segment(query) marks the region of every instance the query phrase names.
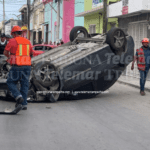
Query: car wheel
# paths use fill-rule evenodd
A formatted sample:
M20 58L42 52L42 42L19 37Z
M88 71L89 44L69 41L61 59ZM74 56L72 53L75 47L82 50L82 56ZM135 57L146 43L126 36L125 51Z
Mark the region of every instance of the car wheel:
M33 80L30 80L29 84L29 88L28 92L27 101L32 102L32 101L36 101L36 95L35 88L33 82Z
M56 79L54 83L53 81L53 83L49 88L51 93L48 93L47 96L47 100L53 103L57 101L58 100L60 95L59 91L60 83L58 79L57 80Z
M106 39L106 43L109 44L115 54L120 55L123 53L121 52L125 52L127 43L126 37L124 32L122 32L124 31L118 28L112 28L112 29L108 31Z
M71 42L75 40L75 38L80 37L87 38L88 37L88 33L86 29L87 28L85 28L81 26L77 26L73 28L70 33L70 40Z
M33 74L37 82L39 82L43 87L47 88L51 86L51 84L52 86L54 81L55 83L55 76L53 76L57 74L56 73L54 65L48 62L39 62L38 65L37 63L33 69Z
M58 75L57 76L56 72L52 72L55 74L52 76L55 76L55 78L53 82L52 83L48 88L50 92L48 93L47 94L47 100L53 103L54 102L56 102L59 98L60 94L59 89L60 91L60 83Z

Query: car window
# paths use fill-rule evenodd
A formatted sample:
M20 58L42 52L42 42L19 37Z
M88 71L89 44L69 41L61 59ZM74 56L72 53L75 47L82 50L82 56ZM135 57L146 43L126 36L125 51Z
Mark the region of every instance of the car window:
M51 50L53 48L49 47L48 46L48 50Z
M51 50L52 48L48 46L45 46L44 50Z
M47 50L47 46L44 46L44 50Z
M43 50L43 46L36 46L35 45L34 50Z

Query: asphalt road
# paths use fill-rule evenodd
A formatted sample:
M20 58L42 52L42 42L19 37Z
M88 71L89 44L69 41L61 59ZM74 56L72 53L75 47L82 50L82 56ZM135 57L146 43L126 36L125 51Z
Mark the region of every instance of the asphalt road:
M3 150L149 150L150 148L150 93L147 92L147 95L143 97L139 95L139 90L129 86L116 83L109 91L109 93L101 94L93 99L73 101L60 101L56 103L29 103L28 110L26 111L21 111L18 115L12 116L8 116L0 115L0 149ZM0 101L0 110L10 106L14 107L15 103L11 102Z

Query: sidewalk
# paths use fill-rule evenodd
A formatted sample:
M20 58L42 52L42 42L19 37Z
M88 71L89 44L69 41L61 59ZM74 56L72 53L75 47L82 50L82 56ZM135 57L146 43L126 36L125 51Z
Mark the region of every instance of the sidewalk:
M127 76L122 75L118 80L118 82L122 84L126 84L133 87L140 89L140 83L139 85L140 80L139 82L140 79ZM150 81L146 81L145 87L145 91L149 91L150 93Z

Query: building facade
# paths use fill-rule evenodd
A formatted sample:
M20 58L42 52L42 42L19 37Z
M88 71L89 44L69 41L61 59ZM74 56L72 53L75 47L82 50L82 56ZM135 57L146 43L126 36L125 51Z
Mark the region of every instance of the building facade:
M3 26L3 22L4 21L0 22L0 34L1 36Z
M37 44L41 44L43 42L44 34L44 24L43 26L44 18L44 4L43 6L42 0L34 0L32 4L30 16L30 40L33 45Z
M27 5L23 5L19 10L19 11L21 14L21 18L22 24L21 28L23 32L22 36L26 38L27 38Z
M150 38L150 3L146 0L136 1L138 0L131 0L127 1L123 0L110 6L109 11L109 17L117 17L118 19L119 27L124 30L127 34L132 36L134 40L135 46L134 53L137 51L135 50L139 48L143 45L142 44L141 42L144 37ZM126 70L123 75L130 76L135 78L139 78L139 72L137 66L135 66L135 68L132 72L131 67L131 63L126 69ZM150 74L149 72L147 79L150 80ZM115 9L116 11L113 10Z
M49 2L45 4L44 17L44 22L45 20L44 25L44 41L45 43L49 43L51 40L52 42L56 41L56 31L57 27L56 29L57 25L57 3L53 2ZM62 5L63 7L62 3L63 4L61 0L60 7L60 27L59 38L62 38L62 22L63 16Z
M5 22L5 34L7 34L11 35L11 29L14 28L12 27L16 25L21 26L22 24L21 20L14 20L13 18Z
M84 26L84 19L83 17L75 18L74 15L83 11L84 9L84 0L71 0L65 1L65 0L60 2L60 20L59 39L62 39L65 43L69 41L69 36L71 29L75 26ZM57 20L57 3L55 3L55 0L51 0L47 1L47 3L43 0L44 4L45 4L44 23L45 28L44 35L44 42L49 43L50 41L55 42L56 42L57 39L56 38Z
M75 17L84 17L84 26L88 31L90 34L99 33L103 33L103 0L84 0L84 11L75 15ZM107 30L109 30L114 26L118 26L118 19L116 18L108 18ZM118 2L118 0L108 0L107 3L107 5L111 5L113 3ZM108 12L108 9L107 10Z

